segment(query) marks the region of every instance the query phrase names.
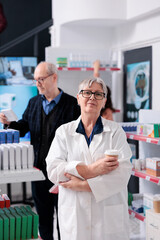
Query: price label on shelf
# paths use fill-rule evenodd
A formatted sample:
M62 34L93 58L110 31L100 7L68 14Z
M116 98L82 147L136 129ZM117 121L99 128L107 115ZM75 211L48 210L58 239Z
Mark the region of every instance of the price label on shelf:
M86 71L86 68L81 68L81 71Z
M130 139L133 139L134 137L134 135L130 135Z
M67 67L63 67L62 70L67 71L69 69Z
M150 176L146 176L146 178L145 179L149 181L150 181Z
M146 138L146 142L151 143L151 138Z

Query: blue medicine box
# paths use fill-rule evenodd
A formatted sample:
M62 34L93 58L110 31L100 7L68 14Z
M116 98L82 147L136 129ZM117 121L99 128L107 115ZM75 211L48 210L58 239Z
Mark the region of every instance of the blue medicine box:
M8 129L7 132L11 132L10 133L12 136L12 142L10 143L19 143L19 139L20 135L18 130L10 129ZM8 141L7 143L9 143ZM9 140L10 140L10 139L9 138Z
M5 144L6 142L6 132L4 130L0 130L0 144Z
M7 130L6 133L6 143L13 143L12 134L12 132Z

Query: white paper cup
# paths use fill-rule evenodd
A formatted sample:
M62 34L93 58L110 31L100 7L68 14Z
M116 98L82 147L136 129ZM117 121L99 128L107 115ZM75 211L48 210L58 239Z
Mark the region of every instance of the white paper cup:
M119 152L120 151L116 150L112 149L114 150L110 149L112 150L108 150L105 152L105 156L109 156L118 157L119 156Z

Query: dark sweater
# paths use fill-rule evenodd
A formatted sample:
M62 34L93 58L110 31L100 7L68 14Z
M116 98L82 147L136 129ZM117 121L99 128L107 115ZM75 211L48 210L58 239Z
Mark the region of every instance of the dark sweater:
M20 136L24 136L28 131L30 131L31 137L31 144L33 145L34 149L34 166L42 170L45 170L45 163L42 167L41 161L38 160L41 159L40 154L42 139L42 117L43 112L42 103L42 99L40 95L39 95L32 98L31 98L25 111L23 114L22 119L17 122L11 122L10 126L8 127L11 128L16 129L20 131ZM80 109L75 98L63 92L63 93L59 102L55 107L53 112L52 110L50 114L50 121L44 124L47 124L47 129L49 129L49 133L45 136L46 140L45 153L43 157L45 162L45 159L53 139L54 138L56 129L63 124L69 122L78 118L80 114Z

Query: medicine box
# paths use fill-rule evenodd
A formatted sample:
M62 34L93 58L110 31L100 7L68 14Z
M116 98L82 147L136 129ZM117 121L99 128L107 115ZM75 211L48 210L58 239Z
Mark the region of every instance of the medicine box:
M23 146L27 147L27 167L30 168L28 169L33 168L34 154L33 149L33 145L27 144L22 142L21 145L25 145Z
M9 164L8 149L6 146L6 144L1 144L0 147L1 161L1 170L8 170Z
M6 142L6 132L5 131L1 129L0 132L0 144L5 144Z
M5 208L9 208L10 206L10 200L7 194L2 194L2 198L4 199L5 203Z
M157 177L160 177L160 158L153 157L155 158L146 158L146 173Z
M27 150L28 150L26 145L19 143L19 145L21 148L21 163L22 169L27 169L27 160L28 154Z
M0 195L0 208L4 208L5 206L5 202L4 198Z
M12 144L5 144L5 145L8 149L8 169L10 170L14 170L15 168L15 160L14 147L13 148Z
M143 203L144 215L146 215L146 210L149 209L153 209L153 201L154 195L150 193L144 193L143 196Z
M16 169L20 170L21 168L21 149L19 145L20 144L14 143L12 145L14 149L15 161L15 169Z
M7 130L6 133L6 143L12 143L13 141L12 136L12 132Z
M11 132L12 134L12 142L10 143L19 143L19 140L20 134L18 130L11 129L7 129L7 132Z
M159 139L160 135L160 125L159 123L155 124L157 123L153 124L151 123L149 124L139 124L137 127L137 134L142 135L149 137L157 138L158 137Z

